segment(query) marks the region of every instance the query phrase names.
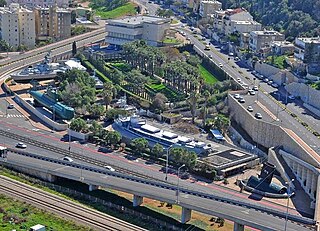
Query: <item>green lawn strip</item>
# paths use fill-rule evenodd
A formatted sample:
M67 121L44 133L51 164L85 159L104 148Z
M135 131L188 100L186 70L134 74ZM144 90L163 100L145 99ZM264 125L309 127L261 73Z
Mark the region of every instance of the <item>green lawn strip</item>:
M175 38L165 38L163 41L163 43L170 44L176 44L181 42L181 41Z
M206 69L203 65L199 65L200 74L203 79L204 77L205 83L211 84L215 84L214 83L218 82L218 79Z
M103 19L112 19L122 17L128 15L135 15L136 13L136 6L134 3L130 2L122 6L116 8L110 11L107 11L102 7L95 9L95 14L99 16Z
M272 64L280 69L285 69L286 65L286 56L284 55L280 56L271 56L267 57L267 62L270 64ZM272 60L273 58L273 62Z

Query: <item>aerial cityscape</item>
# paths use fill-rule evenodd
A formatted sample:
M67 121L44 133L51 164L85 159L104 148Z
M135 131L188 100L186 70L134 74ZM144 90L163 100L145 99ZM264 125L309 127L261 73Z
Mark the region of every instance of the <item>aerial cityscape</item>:
M249 0L85 0L79 1L55 0L1 0L0 8L0 231L61 231L111 230L126 231L145 230L212 231L320 231L320 0L314 0Z

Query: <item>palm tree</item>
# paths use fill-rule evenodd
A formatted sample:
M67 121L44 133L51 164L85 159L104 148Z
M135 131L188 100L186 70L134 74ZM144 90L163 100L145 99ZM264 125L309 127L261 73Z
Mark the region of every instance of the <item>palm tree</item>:
M197 101L199 96L197 92L196 91L192 91L190 95L188 100L189 106L190 104L190 109L192 117L192 123L196 122L195 121L195 118L197 106Z
M230 119L224 115L222 114L218 114L216 118L215 117L214 125L216 128L222 131L222 133L226 133L225 132L228 128L230 125Z
M113 98L114 94L114 85L110 82L106 82L105 81L104 86L102 93L103 98L105 102L106 108L107 109L111 102Z
M208 99L209 99L211 95L209 91L207 89L203 94L203 95L205 99L205 101L203 107L203 127L205 127L205 125L207 114L207 107Z

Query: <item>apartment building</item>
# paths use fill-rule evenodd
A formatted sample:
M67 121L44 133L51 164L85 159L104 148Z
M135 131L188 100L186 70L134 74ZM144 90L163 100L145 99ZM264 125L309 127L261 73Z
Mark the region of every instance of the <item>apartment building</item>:
M261 24L253 20L253 18L251 14L245 10L241 8L240 8L235 9L219 10L213 13L213 29L218 33L220 33L224 35L229 35L235 32L242 33L249 33L252 31L256 31L261 30L262 26Z
M218 1L212 0L204 0L206 1L201 1L200 4L199 11L199 15L204 18L208 17L214 13L215 11L220 10L221 10L222 6L222 3Z
M300 60L304 63L310 64L313 63L320 63L320 37L314 37L304 38L300 37L302 38L296 38L295 41L294 57L299 60Z
M58 6L52 6L48 7L39 7L35 8L35 26L36 36L37 40L45 40L52 39L56 41L64 39L71 37L71 11L67 9L61 8L56 7Z
M170 28L170 19L148 16L135 16L131 17L127 17L122 19L107 20L106 25L106 42L111 44L120 45L127 43L132 41L141 39L146 41L148 45L156 46L160 45L165 35L165 31Z
M267 47L270 47L270 43L274 41L283 41L285 40L285 36L282 34L276 31L270 31L264 30L266 31L254 31L250 32L250 36L249 45L250 49L256 53L257 53L261 52L259 51Z
M43 7L47 7L51 6L56 5L59 7L68 7L69 5L69 0L6 0L6 2L9 6L12 3L17 3L23 6L30 8L39 7L37 6Z
M14 3L9 5L9 7L0 7L0 38L6 41L10 45L14 48L17 48L19 45L23 45L32 48L35 46L35 25L34 12L22 7L18 4Z

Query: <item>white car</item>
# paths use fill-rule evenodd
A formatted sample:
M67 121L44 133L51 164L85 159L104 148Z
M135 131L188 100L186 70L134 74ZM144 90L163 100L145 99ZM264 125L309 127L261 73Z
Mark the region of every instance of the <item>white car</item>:
M262 119L262 117L261 113L256 113L255 116L257 119Z
M252 106L248 106L247 109L249 112L253 112L253 107Z
M238 99L238 102L241 103L245 103L245 99L241 97L242 98Z
M248 89L248 93L251 95L255 95L255 91L251 89L249 91Z
M237 81L240 82L241 82L241 78L237 78Z
M104 168L112 172L114 172L116 170L110 166L106 165L108 166L104 166Z
M258 91L258 89L259 91L258 86L254 86L252 89L255 91Z
M9 109L13 109L15 106L13 104L9 104L7 108Z
M73 159L67 156L65 156L65 158L64 156L62 160L69 162L73 162Z
M219 63L219 67L223 67L223 64L221 63Z
M274 83L272 83L271 86L275 88L278 88L280 86L278 84Z
M295 96L291 95L288 97L290 100L295 100Z
M240 99L241 95L240 97L240 94L235 94L234 97L236 99Z
M16 147L19 148L23 149L27 148L27 145L21 142L20 142L16 144Z

